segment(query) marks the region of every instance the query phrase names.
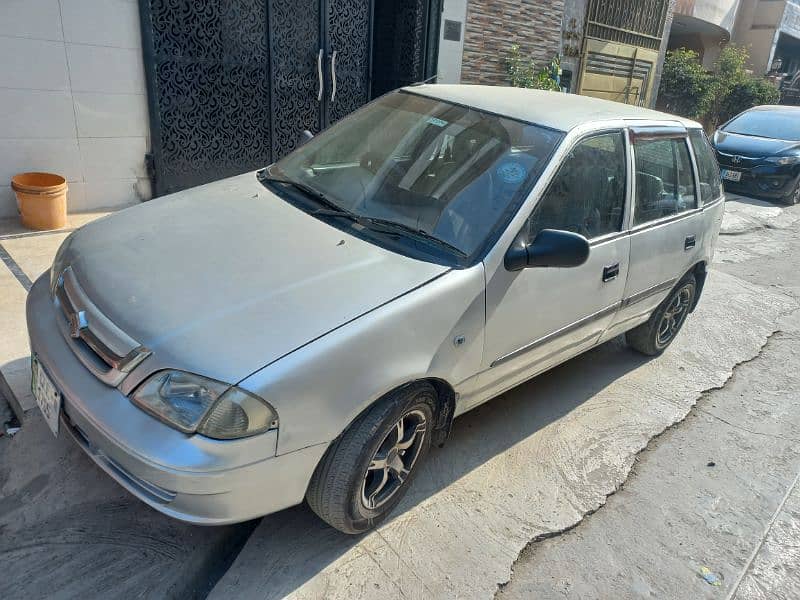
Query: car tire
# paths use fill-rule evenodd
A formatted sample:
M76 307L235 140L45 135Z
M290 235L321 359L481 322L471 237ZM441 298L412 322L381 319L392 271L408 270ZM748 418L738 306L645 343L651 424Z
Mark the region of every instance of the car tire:
M650 356L659 356L672 343L683 325L693 305L697 291L697 283L693 274L688 274L683 277L666 298L654 311L648 321L625 333L628 345L643 354Z
M314 472L306 494L306 502L318 516L333 527L347 534L358 534L374 527L384 519L403 497L430 448L437 399L435 389L429 383L421 382L408 385L391 393L366 411L341 435L331 445Z
M785 204L790 205L795 205L800 203L800 179L795 186L794 190L784 198Z

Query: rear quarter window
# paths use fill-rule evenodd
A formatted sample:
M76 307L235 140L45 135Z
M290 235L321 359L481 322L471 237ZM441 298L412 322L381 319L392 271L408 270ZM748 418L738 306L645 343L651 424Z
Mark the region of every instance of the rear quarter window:
M718 163L717 162L712 149L704 133L701 129L689 129L689 138L696 158L698 171L700 180L700 193L701 203L706 204L718 198L722 195L722 187Z

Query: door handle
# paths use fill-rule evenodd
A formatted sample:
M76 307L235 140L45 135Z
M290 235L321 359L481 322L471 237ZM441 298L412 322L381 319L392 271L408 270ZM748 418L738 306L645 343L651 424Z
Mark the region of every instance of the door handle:
M323 49L320 49L318 55L317 60L318 82L318 102L322 102L323 88L322 62L323 54Z
M332 103L335 98L337 90L336 64L337 50L333 50L331 57L331 66L332 88L330 100Z
M688 250L695 247L696 243L696 236L694 235L690 235L685 237L684 250Z
M615 263L615 264L604 267L603 272L603 282L608 282L613 280L617 278L619 274L619 263Z

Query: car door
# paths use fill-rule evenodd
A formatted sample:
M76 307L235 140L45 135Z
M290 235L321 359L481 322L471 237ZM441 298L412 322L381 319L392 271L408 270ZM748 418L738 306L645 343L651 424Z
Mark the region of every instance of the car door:
M630 128L634 168L634 191L630 243L630 262L622 307L606 337L622 332L647 319L678 281L699 259L702 249L704 229L696 186L696 175L685 129L681 127L661 127Z
M582 266L569 268L535 267L512 272L499 267L487 283L487 318L485 334L484 370L480 384L482 397L492 396L594 345L615 315L621 302L628 269L629 242L625 227L629 172L627 141L622 129L615 129L591 134L578 140L568 153L517 237L530 243L542 229L568 230L584 235L590 242L589 258Z

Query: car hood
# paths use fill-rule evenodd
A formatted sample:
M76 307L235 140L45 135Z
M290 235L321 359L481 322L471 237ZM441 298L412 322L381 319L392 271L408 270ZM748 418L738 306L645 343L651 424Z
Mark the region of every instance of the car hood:
M262 186L253 172L147 202L91 223L72 234L61 264L71 265L82 288L102 313L130 336L154 352L145 364L186 369L233 384L256 370L341 325L447 272L447 267L409 258L356 238L297 209Z
M720 130L714 135L714 147L722 153L753 157L760 157L777 155L800 147L800 142L760 137L731 133Z

